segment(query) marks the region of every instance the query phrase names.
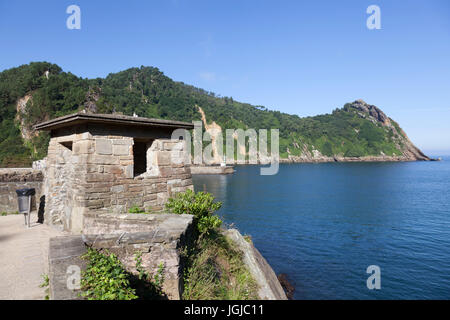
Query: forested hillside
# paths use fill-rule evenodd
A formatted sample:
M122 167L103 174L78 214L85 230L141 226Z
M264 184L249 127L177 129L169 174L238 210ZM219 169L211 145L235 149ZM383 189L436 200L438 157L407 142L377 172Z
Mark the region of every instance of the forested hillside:
M280 157L307 161L327 157L399 156L406 160L427 159L419 150L412 145L396 122L386 117L381 110L362 101L356 101L328 114L303 118L236 101L229 97L220 97L210 92L179 82L173 81L156 68L148 67L133 68L101 78L93 79L83 79L63 70L59 66L45 62L37 62L0 72L0 167L29 166L33 160L41 159L45 156L48 139L47 133L37 133L32 130L33 125L46 120L85 109L89 112L102 113L120 112L126 115L137 114L142 117L159 118L187 121L200 120L199 106L205 112L208 122L214 121L223 129L249 128L260 129L278 128L280 132Z

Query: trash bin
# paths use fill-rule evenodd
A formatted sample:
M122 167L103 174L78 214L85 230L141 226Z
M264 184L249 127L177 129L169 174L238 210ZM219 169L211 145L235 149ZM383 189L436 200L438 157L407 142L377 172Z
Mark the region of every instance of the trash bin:
M24 214L25 218L25 225L29 225L27 226L30 227L30 222L31 202L32 196L35 195L35 189L33 188L26 188L24 189L20 189L16 190L16 191L18 198L18 202L19 212Z

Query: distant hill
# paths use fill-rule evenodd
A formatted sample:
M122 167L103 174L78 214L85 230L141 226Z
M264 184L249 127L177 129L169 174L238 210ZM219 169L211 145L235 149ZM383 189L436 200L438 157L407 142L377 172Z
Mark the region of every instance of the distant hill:
M201 89L179 82L173 81L156 68L148 67L133 68L109 75L105 78L84 79L63 71L59 66L45 62L37 62L0 72L0 167L29 166L33 160L41 159L45 156L49 138L47 134L34 132L32 126L40 122L85 109L89 112L100 113L110 113L119 112L129 116L135 113L142 117L159 118L187 121L202 120L201 110L205 115L205 121L223 129L251 128L258 129L278 128L280 132L280 157L290 161L345 161L430 160L421 151L414 146L397 123L385 115L380 109L361 100L349 103L329 114L303 118L236 101L230 97L221 97Z

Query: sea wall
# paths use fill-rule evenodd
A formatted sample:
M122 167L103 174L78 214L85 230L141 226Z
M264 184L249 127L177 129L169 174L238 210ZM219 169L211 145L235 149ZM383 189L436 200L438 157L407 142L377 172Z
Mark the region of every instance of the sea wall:
M40 170L36 170L29 168L2 168L0 171L0 212L5 212L9 213L18 211L18 204L16 190L26 188L35 188L37 194L32 199L32 207L34 211L39 205L42 193L43 174Z

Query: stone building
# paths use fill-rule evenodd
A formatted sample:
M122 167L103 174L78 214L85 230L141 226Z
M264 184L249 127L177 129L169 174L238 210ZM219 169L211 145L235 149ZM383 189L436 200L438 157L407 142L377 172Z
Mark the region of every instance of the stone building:
M186 155L184 140L171 140L172 133L177 129L193 129L192 123L116 115L78 113L58 118L36 125L35 129L49 131L51 136L46 161L42 194L46 195L44 221L62 228L73 233L83 232L86 214L103 208L110 213L126 213L130 207L136 206L149 211L162 209L167 199L175 193L193 188L190 167L183 161Z

